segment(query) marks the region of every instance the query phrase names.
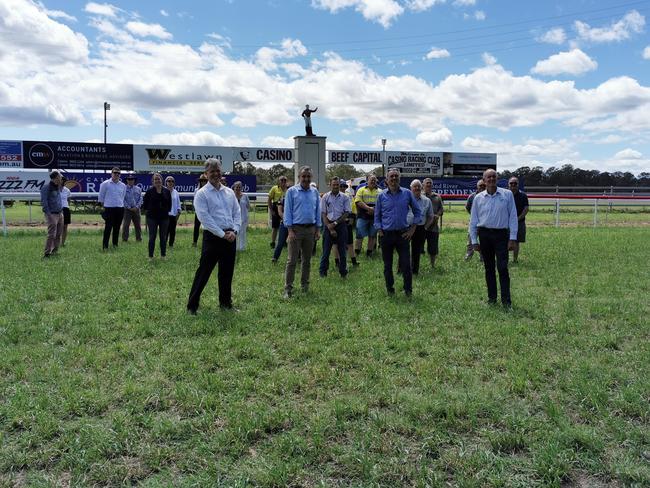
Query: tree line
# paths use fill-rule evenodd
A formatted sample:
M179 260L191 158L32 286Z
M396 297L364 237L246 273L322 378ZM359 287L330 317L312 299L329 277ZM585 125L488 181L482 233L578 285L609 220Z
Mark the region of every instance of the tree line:
M512 171L508 170L500 171L498 176L505 178L516 176L523 179L527 187L533 186L590 186L597 187L616 186L639 187L650 187L650 172L643 172L636 176L630 172L603 172L596 170L587 170L576 168L569 164L558 167L550 167L545 169L540 166L531 167L524 166ZM257 167L250 163L235 162L233 174L256 175L258 185L275 185L279 176L286 176L290 181L294 181L294 170L279 163L268 168ZM366 172L359 170L351 164L329 165L326 170L326 178L337 176L346 180L363 176L370 172L380 176L383 169L379 166L370 171Z

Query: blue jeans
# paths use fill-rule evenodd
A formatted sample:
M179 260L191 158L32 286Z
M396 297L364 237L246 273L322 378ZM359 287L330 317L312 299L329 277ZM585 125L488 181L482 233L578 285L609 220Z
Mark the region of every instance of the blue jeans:
M277 243L273 255L273 260L277 261L281 254L283 248L286 244L288 236L288 229L283 223L279 226L279 230L277 238Z
M335 226L336 237L332 237L328 227L324 226L323 239L323 252L321 257L319 270L320 274L326 274L329 267L329 259L332 246L336 243L339 253L339 272L342 276L346 276L348 272L346 264L347 238L347 224L343 222Z

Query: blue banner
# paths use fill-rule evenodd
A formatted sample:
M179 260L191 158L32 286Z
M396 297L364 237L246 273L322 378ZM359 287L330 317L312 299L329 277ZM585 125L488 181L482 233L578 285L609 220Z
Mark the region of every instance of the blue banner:
M447 195L458 195L459 198L466 197L476 190L476 185L479 179L480 178L432 178L434 192ZM400 182L401 186L408 188L411 182L414 178L400 178ZM504 179L497 180L497 186L504 188L508 188L508 179ZM524 184L523 179L520 179L520 190L524 192Z
M110 178L108 173L63 172L67 180L66 185L72 192L99 192L99 188L102 182ZM168 176L172 176L175 181L175 189L180 193L187 193L194 192L198 186L198 178L196 174L161 173L163 180ZM257 191L256 179L256 175L226 175L226 184L230 186L237 181L241 181L244 193L253 193ZM144 192L152 186L152 174L135 174L136 180L136 185L140 186ZM191 200L192 196L181 196L181 199L187 200ZM126 182L126 177L124 172L121 177L122 181Z

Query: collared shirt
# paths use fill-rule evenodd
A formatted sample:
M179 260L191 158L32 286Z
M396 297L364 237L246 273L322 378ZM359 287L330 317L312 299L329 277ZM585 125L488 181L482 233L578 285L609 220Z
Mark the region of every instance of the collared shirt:
M204 228L218 237L223 238L225 234L225 229L232 229L238 233L241 225L241 212L239 203L232 189L221 184L217 190L210 182L196 192L193 203L197 217Z
M443 201L439 194L434 192L429 195L426 195L430 200L432 204L432 211L434 215L441 216L444 212ZM435 219L435 224L431 226L430 230L434 232L440 232L440 226L439 228L440 223L439 219Z
M285 196L284 215L284 223L287 228L297 224L314 224L319 228L321 226L320 203L320 197L317 189L311 187L304 189L300 184L296 184L288 189Z
M356 216L357 214L357 210L355 198L355 193L351 186L350 186L346 189L345 194L350 198L351 204L351 213Z
M411 209L409 208L407 216L407 221L408 225L424 225L433 215L433 209L431 200L422 194L419 199L414 195L416 201L420 209L421 213L420 218L416 221L414 221L414 215Z
M249 220L249 206L250 204L248 195L242 193L241 197L239 201L241 216L241 220L242 226L246 226Z
M69 208L69 205L68 200L71 194L71 193L70 189L64 186L60 189L61 203L62 207L65 208Z
M126 186L122 181L114 182L111 178L101 183L99 193L98 201L106 208L112 208L116 207L120 208L124 208L124 199L126 191Z
M374 224L377 229L385 231L400 230L410 227L407 219L409 207L413 213L416 222L420 219L422 214L419 205L411 191L405 188L399 187L397 192L393 193L389 190L383 191L379 194L375 208L374 219Z
M142 190L138 185L130 186L127 185L124 200L124 208L140 208L142 204Z
M339 191L335 196L330 190L321 198L321 212L326 215L329 221L333 222L341 218L346 213L351 213L351 207L350 198L345 194Z
M478 227L494 229L509 229L510 240L517 240L518 221L516 208L512 191L497 187L496 192L491 195L486 190L476 194L472 205L469 231L472 244L478 244Z
M286 189L284 192L279 185L274 185L269 192L269 196L268 197L271 202L277 204L283 198L286 193Z
M364 209L357 203L361 202L365 203L368 207L375 207L378 196L381 190L379 188L371 189L367 186L365 186L358 189L354 200L357 205L357 213L359 218L371 220L372 216Z
M62 211L61 197L59 187L51 182L43 186L41 190L41 201L42 209L45 214L58 213Z
M176 189L172 189L171 192L172 204L170 212L169 210L169 215L172 216L176 216L180 214L181 212L181 203L179 194Z

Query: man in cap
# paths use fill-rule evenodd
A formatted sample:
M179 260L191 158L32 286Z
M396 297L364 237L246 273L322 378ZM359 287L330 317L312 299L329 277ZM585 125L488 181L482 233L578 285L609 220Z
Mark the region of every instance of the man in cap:
M136 242L142 242L141 231L141 218L142 192L141 188L135 184L136 179L134 173L129 173L126 178L127 185L124 200L124 210L122 226L122 238L123 242L127 242L129 237L130 227L131 222L133 222L135 233Z

